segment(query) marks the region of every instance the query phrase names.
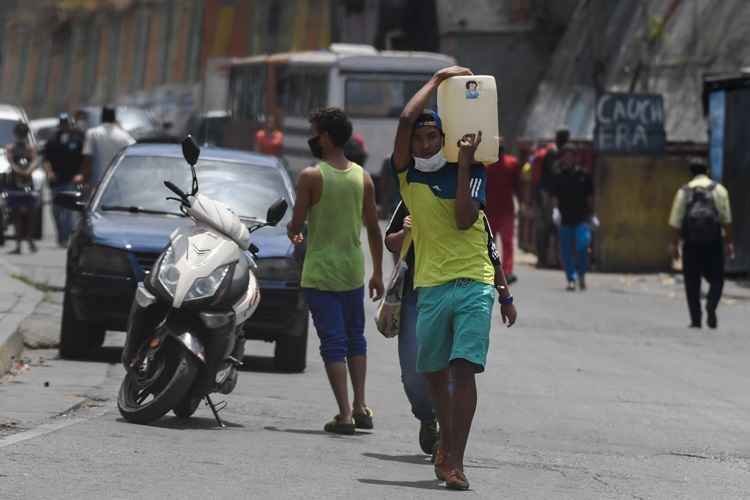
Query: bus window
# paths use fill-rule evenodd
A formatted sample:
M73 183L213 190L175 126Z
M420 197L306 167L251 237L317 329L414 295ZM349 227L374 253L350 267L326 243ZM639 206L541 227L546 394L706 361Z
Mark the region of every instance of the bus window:
M399 116L406 103L424 84L433 75L422 75L405 77L401 75L353 75L348 77L346 81L345 94L346 112L350 117L394 118ZM434 95L429 105L434 109L436 101Z
M254 121L261 120L264 115L264 106L266 71L265 64L255 64L251 65L234 67L230 79L230 100L229 107L232 115L238 119Z
M328 74L326 69L313 69L302 67L287 67L279 71L277 90L281 107L286 116L306 117L313 111L327 106L328 88Z

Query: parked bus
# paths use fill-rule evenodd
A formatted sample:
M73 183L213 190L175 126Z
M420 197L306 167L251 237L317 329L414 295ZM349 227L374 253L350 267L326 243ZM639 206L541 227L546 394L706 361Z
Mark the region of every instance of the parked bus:
M321 107L336 106L344 109L352 120L354 132L363 135L369 157L363 167L378 181L384 159L391 155L398 117L408 99L439 69L455 64L455 60L447 55L431 53L392 51L376 51L372 46L334 44L327 50L267 55L232 60L230 64L228 104L231 120L225 133L226 146L249 149L254 147L255 132L264 124L266 117L274 114L284 133L283 155L292 176L314 162L306 143L311 134L308 118L311 111Z

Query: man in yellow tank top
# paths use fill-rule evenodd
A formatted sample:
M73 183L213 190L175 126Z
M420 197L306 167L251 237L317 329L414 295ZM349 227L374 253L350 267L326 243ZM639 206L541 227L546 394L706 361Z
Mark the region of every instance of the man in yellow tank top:
M373 180L360 166L346 159L343 147L352 135L352 125L345 113L338 108L326 108L312 114L310 120L313 136L308 142L312 154L321 160L317 165L305 169L299 175L292 221L288 225L289 238L296 245L306 241L302 231L306 219L308 223L307 246L302 275L302 285L320 341L320 351L339 410L338 414L323 427L328 432L353 435L356 428L373 429L372 412L365 402L365 387L367 360L366 351L364 301L364 257L359 239L363 223L366 228L373 262L373 273L368 285L370 298L377 301L383 296L382 267L383 244L377 216ZM350 406L347 381L347 362L354 392L354 398Z
M457 165L447 163L441 152L444 140L441 118L437 113L423 109L441 82L455 76L472 75L467 68L451 67L439 71L409 101L401 114L391 163L398 178L402 199L413 217L411 229L415 252L414 288L418 289L417 318L417 371L425 374L440 424L440 442L435 461L435 474L450 489L464 490L469 488L463 465L465 449L477 402L475 374L484 371L488 349L495 289L498 293L503 321L510 326L515 322L516 314L509 288L501 268L496 271L488 254L483 209L485 198L486 169L474 161L474 155L481 140L481 132L468 131L458 144L460 151Z

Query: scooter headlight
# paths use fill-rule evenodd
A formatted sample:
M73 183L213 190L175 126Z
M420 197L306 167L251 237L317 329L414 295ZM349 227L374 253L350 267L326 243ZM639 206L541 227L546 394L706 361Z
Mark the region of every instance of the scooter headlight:
M227 265L214 270L209 276L205 277L197 278L192 285L185 297L185 301L189 301L207 298L214 295L225 278L231 266Z
M158 272L158 280L171 296L175 295L178 282L180 278L180 272L176 264L173 248L170 246L165 253L161 261Z

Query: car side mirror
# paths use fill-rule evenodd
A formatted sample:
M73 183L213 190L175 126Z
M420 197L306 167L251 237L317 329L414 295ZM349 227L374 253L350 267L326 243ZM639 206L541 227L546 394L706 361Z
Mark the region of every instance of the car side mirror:
M184 159L192 166L196 164L200 155L200 149L199 147L193 138L192 135L188 135L182 142L182 150Z
M81 193L76 191L62 191L54 194L53 203L57 206L74 211L83 211L86 203L83 201L83 197Z
M285 215L288 208L288 204L286 200L282 198L280 198L272 204L269 208L267 212L266 221L267 225L272 226L272 227L277 225Z

